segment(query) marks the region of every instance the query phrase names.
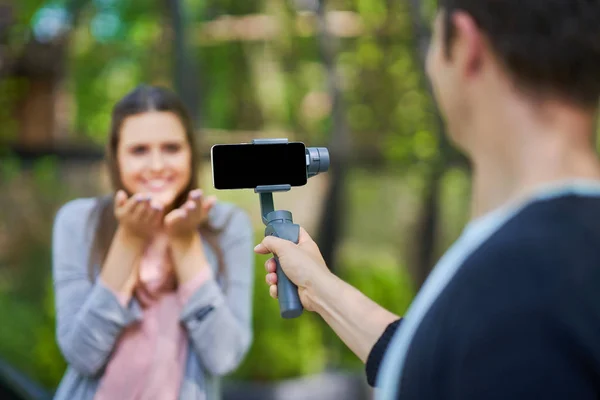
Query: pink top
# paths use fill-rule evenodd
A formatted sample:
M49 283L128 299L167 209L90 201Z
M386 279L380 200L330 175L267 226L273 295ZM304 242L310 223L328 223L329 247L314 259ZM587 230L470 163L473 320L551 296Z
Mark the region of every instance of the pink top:
M136 399L153 400L176 400L179 396L179 391L183 376L188 343L186 333L179 319L182 308L193 292L213 275L209 267L203 267L195 278L176 289L171 288L173 281L172 265L167 254L166 241L154 243L145 253L140 263L140 282L135 292L143 307L143 319L127 328L120 337L106 368L94 400ZM115 293L122 305L126 306L130 298L119 293Z

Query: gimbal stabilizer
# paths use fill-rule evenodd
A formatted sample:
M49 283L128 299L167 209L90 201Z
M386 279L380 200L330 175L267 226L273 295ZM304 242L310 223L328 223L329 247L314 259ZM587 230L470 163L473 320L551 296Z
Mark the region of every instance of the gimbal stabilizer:
M291 190L291 185L271 185L269 186L259 186L254 189L255 193L259 193L262 218L265 227L265 236L275 236L298 244L299 238L299 225L293 223L292 212L285 210L274 210L273 192L283 192ZM277 257L275 257L276 265L278 298L281 316L286 319L295 318L302 314L303 308L299 298L297 286L289 280L282 270ZM306 163L308 178L313 177L320 173L328 171L329 165L329 153L326 148L318 147L306 147ZM252 144L266 144L287 143L288 139L254 139Z

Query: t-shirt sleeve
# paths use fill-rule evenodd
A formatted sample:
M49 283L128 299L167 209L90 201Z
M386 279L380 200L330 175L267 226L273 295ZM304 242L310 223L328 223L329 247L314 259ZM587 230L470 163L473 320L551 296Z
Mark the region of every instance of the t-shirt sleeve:
M401 318L388 325L371 350L368 356L365 368L366 370L367 381L370 386L374 387L381 362L391 340L398 328L402 320Z

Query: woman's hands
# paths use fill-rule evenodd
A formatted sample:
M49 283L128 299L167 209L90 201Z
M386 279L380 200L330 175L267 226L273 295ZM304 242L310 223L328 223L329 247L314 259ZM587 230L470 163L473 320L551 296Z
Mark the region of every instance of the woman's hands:
M212 196L204 199L201 190L194 190L189 193L188 200L182 206L168 213L164 219L164 223L165 231L169 238L172 259L174 264L174 269L181 285L192 280L208 265L198 231L198 226L205 222L208 218L208 214L216 202L216 197Z
M124 242L132 243L138 249L142 249L157 233L162 232L168 236L169 249L174 271L180 284L190 281L208 264L206 259L198 230L199 226L207 220L208 214L216 202L216 197L212 196L205 199L202 195L202 190L196 189L191 191L188 195L188 200L180 207L165 214L161 205L152 201L150 195L136 194L128 198L124 191L119 191L115 198L115 215L119 221L120 236ZM126 293L130 293L137 283L139 262L136 262L130 273L124 288Z
M179 283L184 283L194 278L207 264L199 234L198 227L207 220L210 211L216 202L216 197L212 196L204 198L200 189L190 191L187 201L181 206L165 214L161 205L152 201L151 196L144 194L136 194L128 198L125 192L119 191L115 198L115 215L119 222L119 229L118 236L122 242L131 245L139 251L159 232L166 234L169 242L169 255L174 263L173 268ZM139 262L136 262L125 284L124 292L129 293L137 283Z
M183 240L189 242L197 233L198 226L205 222L208 218L208 214L216 202L216 196L211 196L205 199L201 190L197 189L190 192L188 196L188 200L180 207L168 213L164 219L164 227L167 234L172 240Z
M139 193L128 198L126 193L120 189L115 196L115 206L114 210L115 216L119 222L119 226L126 236L133 239L140 239L144 240L150 237L162 223L162 206L156 202L152 202L150 195Z
M197 232L198 226L205 222L210 211L216 202L216 196L204 198L201 190L197 189L190 192L187 200L181 207L174 209L164 216L163 205L153 201L150 194L138 193L128 198L126 193L120 189L115 197L115 207L114 212L122 231L129 237L133 239L148 239L160 229L164 228L165 233L173 240L184 240L189 241Z

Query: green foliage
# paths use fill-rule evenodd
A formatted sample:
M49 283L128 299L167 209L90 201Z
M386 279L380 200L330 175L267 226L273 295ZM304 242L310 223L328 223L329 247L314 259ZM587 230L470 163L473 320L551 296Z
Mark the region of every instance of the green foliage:
M0 131L0 143L14 140L17 134L18 126L17 122L13 114L15 110L15 105L22 96L27 87L25 82L22 78L14 77L3 78L0 81L0 124L2 127Z
M253 306L253 321L254 339L250 350L242 365L232 376L236 379L258 381L272 381L321 372L325 368L327 362L325 349L323 345L323 330L322 323L317 315L305 311L301 317L294 319L284 319L280 317L278 301L269 297L268 288L265 282L265 271L263 266L268 257L257 255L256 262L254 295Z
M9 152L4 150L0 148L0 150L2 153L3 160L0 164L0 182L4 182L8 183L12 182L20 176L21 170L21 163L19 158Z
M55 388L62 376L66 365L58 349L55 339L53 304L50 299L45 300L43 304L26 300L19 296L0 290L0 312L5 321L0 325L0 356L19 370L41 384L49 388Z
M4 318L4 323L0 325L0 356L34 379L50 388L57 384L64 370L64 362L55 342L54 307L51 280L51 227L57 208L71 196L71 190L62 182L58 166L55 159L51 157L42 158L33 164L29 170L23 170L17 158L8 157L0 170L0 207L11 210L0 217L0 230L10 231L4 244L5 251L0 253L0 313Z
M383 0L356 0L358 12L364 18L365 24L369 29L373 29L377 28L385 22L386 18L387 11L386 7L386 3L390 3Z

